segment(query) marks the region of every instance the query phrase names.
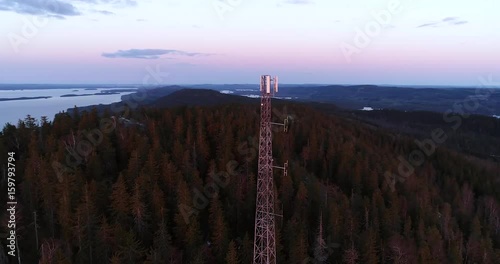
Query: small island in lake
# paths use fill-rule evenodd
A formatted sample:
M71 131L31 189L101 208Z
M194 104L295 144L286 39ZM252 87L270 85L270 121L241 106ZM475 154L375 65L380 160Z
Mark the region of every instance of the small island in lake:
M108 95L119 94L119 92L99 92L101 93L85 94L67 94L59 96L61 97L79 97L86 96L103 95Z
M10 98L0 98L0 102L3 101L11 101L22 100L26 100L43 99L47 99L52 97L50 96L39 96L37 97L26 97Z

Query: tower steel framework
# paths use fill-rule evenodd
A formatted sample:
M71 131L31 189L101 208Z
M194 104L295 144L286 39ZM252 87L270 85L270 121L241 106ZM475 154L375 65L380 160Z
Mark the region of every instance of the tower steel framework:
M288 123L288 118L281 124L271 122L271 98L274 93L278 91L278 77L271 78L268 74L261 77L260 89L261 95L261 112L260 131L259 150L258 171L257 188L256 205L253 264L276 264L275 230L274 195L273 168L279 168L284 170L286 176L287 167L287 163L282 167L273 166L272 143L272 134L271 125L283 125L285 133L287 131Z

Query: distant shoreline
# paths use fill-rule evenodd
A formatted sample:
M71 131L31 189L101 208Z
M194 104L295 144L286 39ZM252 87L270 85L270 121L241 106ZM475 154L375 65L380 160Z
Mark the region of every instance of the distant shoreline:
M87 90L108 89L136 89L141 85L82 85L77 85L73 84L65 85L43 84L0 84L0 91L11 91L34 90L71 90L80 89Z
M100 92L102 93L86 94L67 94L59 96L61 97L76 97L91 96L98 95L96 96L103 95L109 95L120 94L120 92Z
M5 101L10 101L25 100L29 100L44 99L48 99L53 97L51 96L39 96L37 97L25 97L9 98L0 98L0 102Z

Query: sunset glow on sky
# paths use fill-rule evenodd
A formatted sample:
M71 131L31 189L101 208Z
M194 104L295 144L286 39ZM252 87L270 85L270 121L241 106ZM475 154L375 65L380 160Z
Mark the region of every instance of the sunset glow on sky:
M141 84L148 67L160 69L168 74L164 84L237 83L256 83L261 74L279 75L283 83L376 84L396 84L477 85L477 76L500 73L500 2L496 0L357 0L353 1L321 0L152 0L143 1L122 0L0 0L0 83L80 83ZM358 33L366 34L369 44L355 46ZM346 58L345 47L353 47L357 50ZM391 14L389 6L397 7L397 12ZM379 18L388 13L390 17Z

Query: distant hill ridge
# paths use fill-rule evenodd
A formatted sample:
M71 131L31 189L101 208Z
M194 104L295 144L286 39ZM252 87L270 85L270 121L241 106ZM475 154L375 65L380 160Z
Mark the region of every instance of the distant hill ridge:
M256 103L258 101L255 99L242 96L223 94L218 91L207 89L192 89L187 88L175 91L170 94L160 98L156 100L147 106L154 107L160 107L158 108L181 106L208 106L224 104Z

